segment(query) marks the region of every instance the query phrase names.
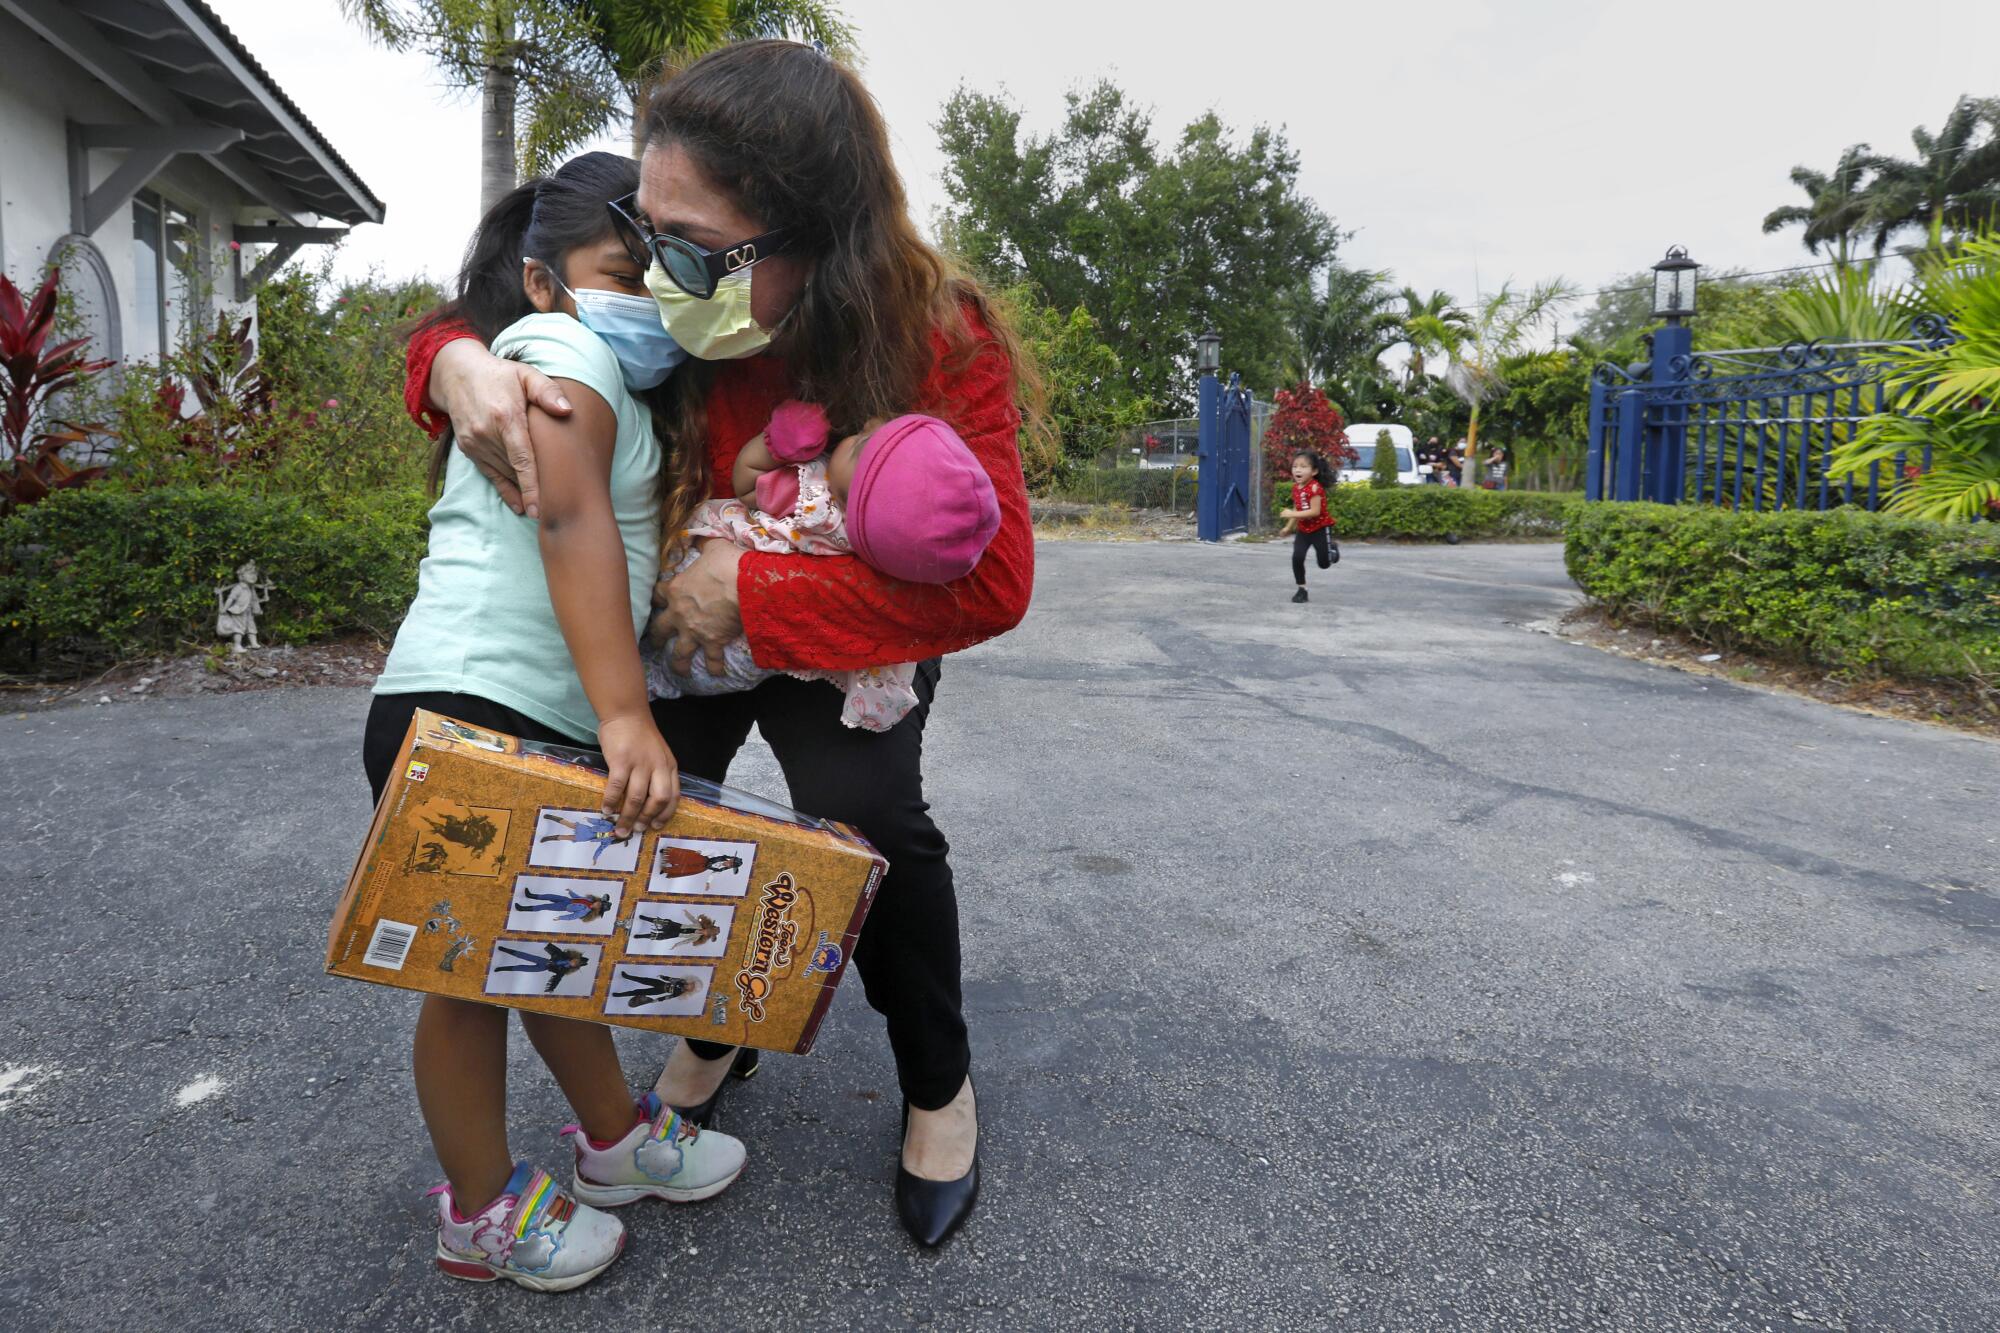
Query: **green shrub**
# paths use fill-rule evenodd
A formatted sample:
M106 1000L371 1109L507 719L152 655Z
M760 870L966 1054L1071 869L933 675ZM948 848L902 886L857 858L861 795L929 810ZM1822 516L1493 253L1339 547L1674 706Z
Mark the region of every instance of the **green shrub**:
M1384 490L1394 488L1401 484L1399 480L1399 460L1390 431L1385 428L1377 432L1374 443L1369 484L1373 489Z
M260 621L260 637L269 644L297 643L354 630L389 637L415 593L417 567L425 551L426 495L412 487L381 493L328 510L289 495L258 495L231 487L170 487L135 493L108 486L60 494L0 521L0 664L16 670L86 666L146 653L204 647L215 643L216 587L230 582L237 564L255 558L275 589Z
M1328 497L1328 510L1335 518L1337 535L1345 539L1390 539L1441 540L1453 534L1465 538L1520 538L1560 536L1570 507L1580 500L1577 495L1529 492L1498 492L1431 485L1377 489L1365 483L1337 485ZM1279 483L1274 510L1290 506L1292 482Z
M1614 613L1681 629L1722 648L1744 648L1852 672L1961 679L2000 673L2000 532L1984 525L1948 525L1858 511L1751 513L1630 503L1578 505L1566 532L1568 570L1584 591Z

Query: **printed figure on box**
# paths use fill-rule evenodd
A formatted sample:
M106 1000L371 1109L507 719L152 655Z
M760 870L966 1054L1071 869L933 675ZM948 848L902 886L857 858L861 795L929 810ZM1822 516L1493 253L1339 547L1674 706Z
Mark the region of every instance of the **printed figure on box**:
M496 953L508 955L521 961L509 964L501 963L496 959L493 972L547 973L548 977L543 989L545 993L553 993L564 978L586 967L592 961L587 954L575 949L563 948L551 943L542 946L544 952L540 955L514 948L504 943L495 945Z
M433 731L424 739L448 744L460 742L496 753L507 753L506 742L497 735L474 728L448 718L440 718Z
M636 829L620 837L615 819L596 811L568 809L544 809L539 812L530 860L535 865L629 873L637 868L640 837Z
M938 418L910 414L877 423L828 447L832 430L820 406L789 400L775 408L767 428L739 451L732 476L736 499L708 501L697 511L665 573L670 577L693 565L706 543L719 540L750 552L855 556L882 573L914 583L945 584L971 573L998 529L1001 515L991 479L956 433ZM916 705L915 662L880 664L853 671L791 671L796 678L831 681L847 696L840 720L847 726L887 732ZM725 675L709 675L703 656L696 653L689 676L677 674L663 652L648 661L648 686L655 699L745 691L778 673L755 665L746 636L739 635L724 651Z
M248 560L236 570L236 582L216 587L218 606L216 629L217 636L232 639L232 653L245 652L247 637L249 649L259 648L256 617L265 607L273 585L263 578L256 563Z
M695 1016L704 1011L714 968L702 966L645 965L621 963L614 967L603 1010L609 1017L623 1014Z
M656 894L741 897L748 891L756 849L755 843L683 838L662 838L657 847L647 891Z
M720 927L714 918L705 913L695 914L689 913L679 922L669 916L640 916L635 914L633 936L635 940L687 941L690 946L699 946L715 942L720 936ZM639 927L643 924L643 934Z
M580 922L596 921L612 909L612 899L609 894L551 893L524 888L521 898L514 903L513 910L520 913L554 913L557 920Z

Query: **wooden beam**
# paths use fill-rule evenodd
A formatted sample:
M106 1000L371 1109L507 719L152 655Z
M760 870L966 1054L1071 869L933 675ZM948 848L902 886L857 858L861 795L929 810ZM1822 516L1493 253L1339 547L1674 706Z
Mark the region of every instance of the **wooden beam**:
M79 126L81 143L87 149L167 150L173 153L215 154L245 139L245 132L237 128L208 124L84 124Z
M301 246L297 243L281 243L263 257L243 279L238 299L247 299L265 280L274 271L292 258Z
M306 227L239 223L234 226L232 239L241 244L271 244L296 246L337 243L348 235L348 229L333 227Z

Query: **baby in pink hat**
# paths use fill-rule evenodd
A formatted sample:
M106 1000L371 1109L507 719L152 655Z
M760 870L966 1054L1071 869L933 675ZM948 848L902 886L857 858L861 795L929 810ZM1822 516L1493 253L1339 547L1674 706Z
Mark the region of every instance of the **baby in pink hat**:
M997 496L987 474L954 431L936 417L900 416L829 446L830 426L820 407L793 401L779 405L764 433L748 442L738 455L732 480L738 499L706 502L690 524L674 573L692 564L704 539L723 539L749 551L855 555L882 573L911 582L942 584L964 577L976 566L1000 524ZM842 720L846 725L886 732L915 705L914 662L839 672L798 671L787 674L838 683L846 694ZM725 675L710 675L699 653L687 678L673 673L662 652L649 657L648 684L656 698L727 693L751 688L775 673L754 665L746 638L740 637L725 650Z

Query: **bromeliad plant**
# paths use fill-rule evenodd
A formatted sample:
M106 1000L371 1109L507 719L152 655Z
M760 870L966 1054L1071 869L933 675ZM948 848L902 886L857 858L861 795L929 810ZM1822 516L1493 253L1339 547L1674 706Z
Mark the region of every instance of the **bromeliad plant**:
M1887 349L1879 355L1897 409L1862 422L1854 441L1839 448L1828 465L1837 473L1867 473L1873 466L1902 466L1903 474L1887 507L1900 514L1941 521L2000 520L2000 232L1989 231L1963 243L1952 254L1920 259L1916 283L1919 307L1938 313L1949 322L1951 336L1918 345Z
M87 337L49 343L55 327L61 270L52 267L35 295L24 302L20 288L0 273L0 441L6 452L0 460L0 516L45 497L53 491L81 486L104 475L105 467L73 467L64 451L104 433L102 425L55 420L51 415L54 397L111 367L112 361L87 358Z

